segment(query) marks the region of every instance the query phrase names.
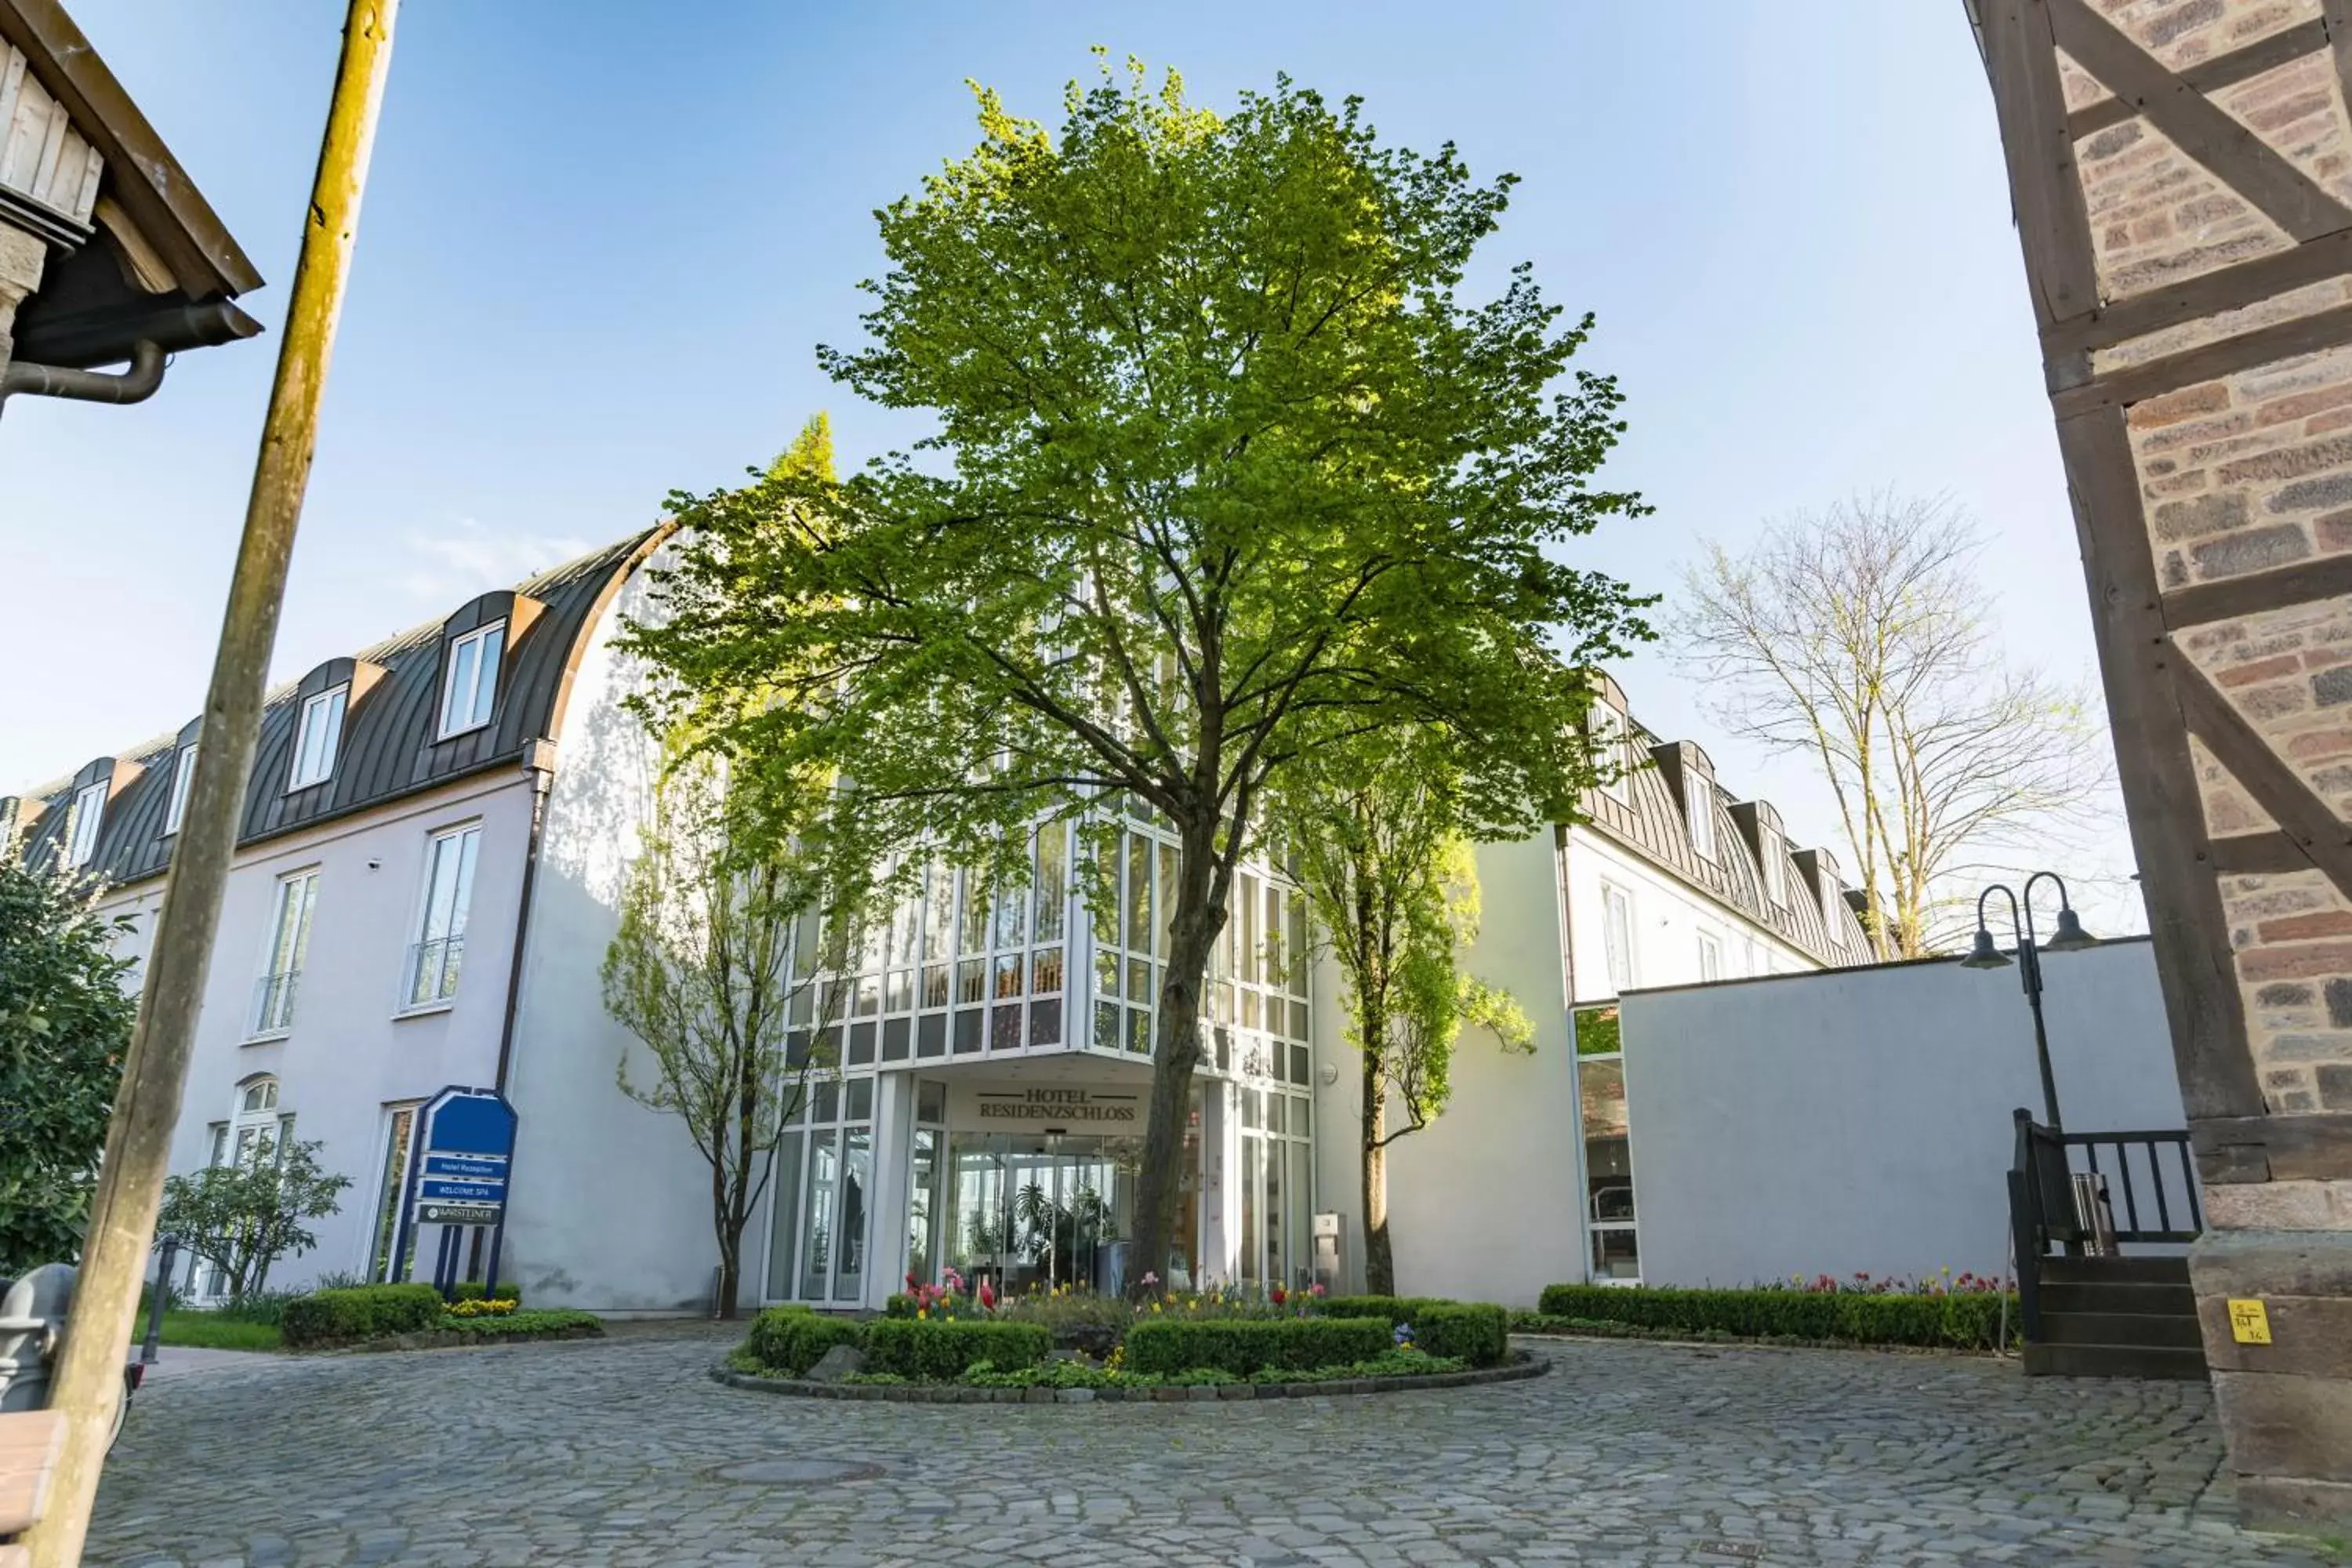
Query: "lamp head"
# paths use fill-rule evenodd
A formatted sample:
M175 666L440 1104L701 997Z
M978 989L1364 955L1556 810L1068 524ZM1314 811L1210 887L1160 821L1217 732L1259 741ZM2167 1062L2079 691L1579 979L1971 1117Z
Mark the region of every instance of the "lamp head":
M2084 930L2075 911L2069 905L2059 911L2055 931L2049 941L2042 944L2042 950L2048 952L2066 952L2085 949L2097 944L2097 940Z
M1991 931L1980 924L1976 931L1970 954L1961 962L1961 966L1973 969L1995 969L2007 966L2011 961L1996 948Z

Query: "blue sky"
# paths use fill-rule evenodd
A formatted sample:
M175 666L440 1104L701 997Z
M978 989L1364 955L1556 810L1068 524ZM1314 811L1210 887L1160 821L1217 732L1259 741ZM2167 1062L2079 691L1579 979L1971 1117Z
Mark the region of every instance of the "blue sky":
M1600 317L1585 362L1622 377L1632 428L1606 478L1645 492L1658 512L1592 541L1586 561L1661 590L1706 536L1737 543L1774 516L1880 487L1951 494L1993 534L1987 562L2019 657L2068 678L2095 671L2082 579L2039 370L1989 94L1958 0L1480 4L1079 5L515 4L410 4L404 14L276 667L285 676L443 611L471 593L643 526L671 490L726 484L823 407L853 462L909 435L905 417L858 406L816 371L814 345L856 341L856 282L879 268L871 211L974 141L967 76L999 86L1014 110L1051 120L1094 44L1176 68L1212 106L1281 70L1329 94L1360 93L1383 135L1418 147L1454 140L1476 172L1524 177L1489 259L1529 259L1553 298ZM16 399L0 423L0 789L58 773L192 717L200 703L334 59L341 8L321 0L247 0L233 7L73 0L74 15L271 283L247 302L274 335L182 358L152 404L125 410ZM1759 759L1713 734L1667 656L1653 652L1620 673L1651 727L1705 743L1730 787L1775 798L1799 838L1837 845L1825 797L1800 763ZM2118 820L2103 851L2063 868L2128 869ZM2110 931L2137 900L2108 898Z

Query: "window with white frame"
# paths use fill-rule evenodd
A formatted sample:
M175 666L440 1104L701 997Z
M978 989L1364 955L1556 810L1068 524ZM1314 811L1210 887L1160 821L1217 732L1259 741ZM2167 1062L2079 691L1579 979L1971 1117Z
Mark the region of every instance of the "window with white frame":
M481 825L476 823L434 834L428 847L417 941L410 946L402 1001L403 1010L434 1007L454 997L462 963L468 907Z
M384 1133L382 1144L378 1199L369 1237L368 1277L378 1283L391 1279L394 1247L398 1236L399 1207L406 1187L410 1154L415 1141L415 1119L423 1101L410 1100L387 1103L383 1109ZM412 1227L408 1247L412 1262L415 1246L415 1232Z
M233 1120L209 1125L206 1165L215 1167L233 1163L248 1168L281 1163L293 1136L294 1116L279 1108L279 1080L265 1074L238 1085ZM221 1268L190 1257L185 1289L199 1300L214 1301L227 1294L228 1279Z
M1602 888L1604 941L1608 974L1613 991L1620 994L1633 986L1633 932L1629 893L1615 885L1604 882Z
M1690 842L1696 853L1704 860L1712 861L1716 858L1716 845L1714 814L1715 794L1713 785L1703 777L1694 773L1686 776L1685 793Z
M461 636L451 646L447 661L438 736L446 738L488 724L493 714L507 624L502 620Z
M319 879L317 869L306 869L282 878L278 881L269 942L256 987L250 1035L256 1037L284 1033L291 1027L296 993L304 962Z
M1769 904L1775 908L1786 906L1785 847L1779 834L1766 830L1759 833L1759 857L1764 891Z
M88 864L95 855L107 799L107 783L101 781L82 787L76 795L68 826L65 864L68 868L78 868Z
M288 783L289 791L310 787L327 781L333 773L349 690L348 685L341 685L305 700L299 713L294 758Z
M180 749L176 754L163 833L166 837L177 834L182 825L192 783L198 747L193 744Z
M1597 765L1610 774L1600 786L1601 793L1622 805L1628 798L1628 786L1624 773L1628 761L1625 716L1607 702L1595 702L1589 710L1589 731L1593 742L1593 755Z
M1701 932L1698 937L1700 979L1703 983L1713 982L1722 978L1722 953L1720 941L1711 933Z

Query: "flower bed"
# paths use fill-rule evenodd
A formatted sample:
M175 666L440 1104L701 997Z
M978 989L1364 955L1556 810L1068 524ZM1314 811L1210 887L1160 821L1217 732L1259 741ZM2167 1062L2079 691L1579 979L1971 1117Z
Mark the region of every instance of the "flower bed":
M502 1339L573 1338L601 1335L603 1323L593 1313L567 1310L520 1310L520 1293L485 1298L478 1289L446 1304L430 1284L361 1286L319 1291L286 1303L282 1325L285 1344L291 1349L358 1348L418 1348Z
M1564 1284L1549 1287L1541 1293L1538 1313L1517 1315L1511 1328L1521 1333L1599 1333L1612 1337L1697 1338L1988 1351L1999 1348L2005 1303L2010 1339L2013 1343L2021 1328L2014 1296L1963 1275L1949 1286L1887 1289L1903 1282L1863 1279L1848 1288L1828 1283L1728 1289L1696 1289Z
M900 1397L932 1397L930 1391L963 1391L982 1397L1251 1397L1261 1390L1349 1391L1487 1380L1486 1372L1533 1376L1539 1363L1507 1363L1507 1315L1498 1307L1427 1300L1354 1298L1341 1303L1282 1292L1162 1295L1139 1305L1062 1290L996 1303L929 1287L893 1299L884 1318L866 1323L820 1316L806 1307L772 1308L758 1316L745 1342L729 1357L721 1377L837 1397L870 1397L898 1388ZM817 1379L807 1376L837 1346L858 1353L832 1359Z

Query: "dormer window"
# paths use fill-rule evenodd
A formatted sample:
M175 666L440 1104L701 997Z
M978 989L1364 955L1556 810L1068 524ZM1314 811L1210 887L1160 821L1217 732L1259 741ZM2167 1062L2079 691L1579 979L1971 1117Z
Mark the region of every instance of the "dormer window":
M1712 862L1716 858L1713 788L1704 778L1693 775L1687 784L1687 811L1689 838L1694 850L1701 859Z
M84 786L76 793L69 826L65 864L68 868L79 868L88 864L95 856L108 793L108 784L103 780Z
M176 834L181 828L191 787L197 750L195 745L180 748L176 754L163 831L165 837Z
M288 784L289 791L308 788L325 782L332 776L349 692L349 685L341 685L305 700L300 708L294 759Z
M1786 907L1785 865L1786 854L1784 846L1779 836L1768 830L1759 834L1759 857L1764 891L1769 905L1775 908Z
M1628 759L1625 742L1626 717L1607 702L1595 701L1590 709L1588 721L1595 763L1610 774L1599 786L1602 794L1620 804L1627 803L1628 794L1625 772Z
M493 714L507 623L499 621L467 633L453 641L448 657L438 736L444 739L488 724Z

